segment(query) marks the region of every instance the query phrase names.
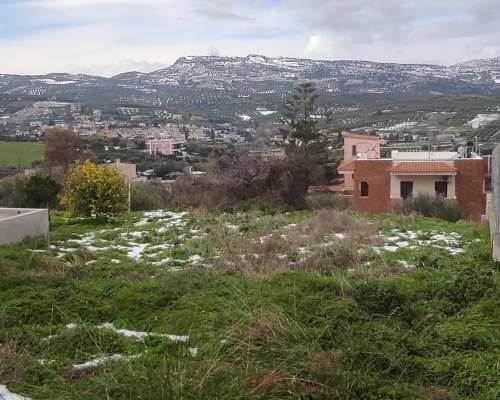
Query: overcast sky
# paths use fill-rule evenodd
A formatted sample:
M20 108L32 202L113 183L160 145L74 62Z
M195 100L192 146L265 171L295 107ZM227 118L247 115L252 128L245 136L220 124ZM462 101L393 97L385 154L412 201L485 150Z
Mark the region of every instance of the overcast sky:
M110 76L117 73L133 70L148 72L171 64L179 57L189 55L205 55L244 56L250 54L301 57L320 59L357 59L398 62L451 64L475 58L495 57L500 55L500 0L209 0L0 0L0 73L18 73L79 72Z

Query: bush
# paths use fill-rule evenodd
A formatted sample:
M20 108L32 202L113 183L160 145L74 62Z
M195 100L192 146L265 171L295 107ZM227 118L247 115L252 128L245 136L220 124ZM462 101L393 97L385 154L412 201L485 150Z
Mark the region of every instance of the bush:
M0 206L5 207L28 207L28 200L26 195L25 186L25 178L8 178L0 181Z
M455 200L451 200L424 194L420 194L404 200L402 204L394 209L398 213L405 215L417 214L425 217L438 218L451 222L455 222L463 218L463 211Z
M346 210L351 208L351 203L346 197L341 194L331 193L313 193L308 196L306 200L307 208L313 210L329 208L341 211Z
M79 216L102 218L109 217L110 215L122 212L127 209L127 189L123 178L120 174L117 169L105 166L98 166L88 160L82 164L75 164L65 181L63 194L60 196L62 205L68 209L72 217Z
M138 183L133 186L131 196L131 208L135 211L144 211L165 208L172 203L172 190L165 184L158 182L147 182L145 183Z
M28 203L30 207L49 207L54 208L57 204L57 197L60 191L61 187L52 177L39 174L35 174L24 181L24 188Z

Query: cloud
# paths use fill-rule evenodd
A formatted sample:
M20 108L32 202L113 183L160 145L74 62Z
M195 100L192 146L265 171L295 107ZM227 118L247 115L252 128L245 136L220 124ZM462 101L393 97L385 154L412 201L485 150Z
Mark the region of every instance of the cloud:
M25 72L41 73L71 69L106 74L115 73L117 68L150 69L150 65L169 65L182 55L207 55L207 49L217 49L217 54L234 55L258 54L331 59L365 59L379 61L436 63L451 64L468 59L499 55L500 49L500 2L493 0L352 0L207 0L0 0L0 53L2 57L0 73Z
M88 75L112 77L121 73L134 71L146 73L156 71L168 67L168 64L159 62L149 62L144 60L124 59L113 63L107 64L85 65L77 64L79 65L70 65L63 67L64 71L76 72Z
M203 9L199 9L195 11L197 15L207 18L216 20L239 21L252 21L253 18L243 15L238 14L230 11L212 8L205 8Z
M305 50L305 54L309 56L315 56L327 54L331 54L333 52L333 48L330 42L324 36L320 35L312 35L309 39L308 45Z

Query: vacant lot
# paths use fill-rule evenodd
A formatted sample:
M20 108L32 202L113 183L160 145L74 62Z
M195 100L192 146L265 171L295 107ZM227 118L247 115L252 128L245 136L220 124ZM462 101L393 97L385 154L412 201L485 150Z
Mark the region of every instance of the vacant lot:
M213 214L196 210L142 212L104 225L87 220L68 221L62 214L54 215L51 242L37 240L0 248L0 387L36 400L227 399L442 399L495 399L499 392L500 307L498 266L490 260L487 227L461 222L454 224L432 219L385 216L370 219L331 210L268 214L260 212Z
M37 143L13 142L0 142L0 166L16 166L20 164L22 166L31 166L32 161L43 160L44 146L45 145Z

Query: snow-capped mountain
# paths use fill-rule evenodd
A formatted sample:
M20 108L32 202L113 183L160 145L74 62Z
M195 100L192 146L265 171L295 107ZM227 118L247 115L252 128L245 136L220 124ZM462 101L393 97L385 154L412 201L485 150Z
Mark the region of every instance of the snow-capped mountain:
M322 61L281 57L272 58L259 55L250 55L246 57L223 57L213 56L181 57L172 66L150 73L128 72L109 78L69 74L51 74L43 76L0 75L0 94L61 97L77 100L97 96L103 101L122 96L132 96L138 93L143 97L164 95L174 90L197 90L234 91L241 94L282 92L291 88L301 81L313 81L319 89L331 92L370 93L427 93L431 92L448 93L494 93L500 91L500 57L482 60L474 60L450 66L415 64L384 63L365 61Z

